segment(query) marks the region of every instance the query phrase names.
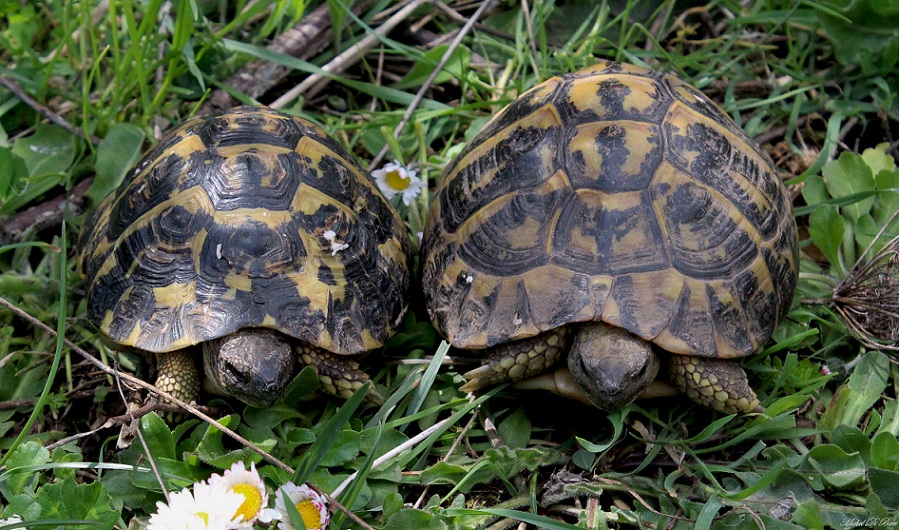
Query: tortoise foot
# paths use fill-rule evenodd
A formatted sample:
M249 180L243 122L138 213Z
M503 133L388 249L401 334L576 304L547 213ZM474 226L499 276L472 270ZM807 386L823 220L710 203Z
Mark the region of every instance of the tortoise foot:
M188 350L178 350L171 352L156 355L157 373L157 378L154 384L161 390L186 403L195 402L199 399L202 379L196 362Z
M323 349L304 343L297 347L298 358L303 364L311 366L315 369L318 375L322 390L326 393L344 399L348 399L366 383L370 381L370 377L360 369L358 363L346 356L338 355ZM384 404L384 400L373 384L368 387L367 400L379 405Z
M511 381L518 381L546 371L559 357L566 348L568 340L568 332L566 328L558 328L532 337L493 347L485 357L482 366L468 372L463 377L468 381L459 389L464 392L472 392L491 385Z
M747 376L737 362L731 360L679 355L671 355L669 374L672 382L695 402L708 408L728 414L760 412L764 411L757 396L749 386Z

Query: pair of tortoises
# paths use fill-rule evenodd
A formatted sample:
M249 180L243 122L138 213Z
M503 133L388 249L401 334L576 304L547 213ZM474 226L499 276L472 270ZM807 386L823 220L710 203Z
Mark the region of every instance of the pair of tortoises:
M734 358L748 355L765 342L790 305L798 268L796 228L786 192L770 162L716 105L676 77L620 63L601 62L589 69L551 79L527 92L494 117L447 168L437 188L421 249L425 300L435 327L456 347L482 351L485 364L466 374L465 390L544 373L566 352L575 387L601 408L614 409L628 404L656 378L660 354L668 359L671 380L698 403L727 412L759 410L759 402ZM298 362L315 366L328 393L346 396L368 379L349 356L381 346L403 317L411 277L412 247L403 222L363 168L326 133L308 121L266 109L243 107L221 116L191 119L150 151L84 225L82 270L87 282L88 316L119 347L157 353L161 386L187 400L197 397L200 371L193 366L191 347L200 343L208 389L264 407L280 397Z

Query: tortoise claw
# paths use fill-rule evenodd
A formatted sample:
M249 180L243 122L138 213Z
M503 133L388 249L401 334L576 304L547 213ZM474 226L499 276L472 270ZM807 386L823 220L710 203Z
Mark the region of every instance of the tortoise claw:
M764 410L757 396L749 385L746 374L739 364L729 359L720 359L681 355L672 355L669 370L671 381L695 402L708 408L728 414L763 412Z

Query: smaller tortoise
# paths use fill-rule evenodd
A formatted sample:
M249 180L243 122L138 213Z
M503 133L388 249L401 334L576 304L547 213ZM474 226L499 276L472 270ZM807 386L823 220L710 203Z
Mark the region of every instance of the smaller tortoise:
M372 177L333 139L312 122L263 108L241 107L219 116L192 118L160 142L129 173L122 184L100 204L83 226L80 270L86 281L87 317L115 347L156 354L159 387L188 402L199 397L201 375L193 358L202 350L206 389L258 406L269 406L280 397L299 364L315 366L325 392L347 398L369 378L349 356L381 347L407 311L406 296L410 284L411 244L403 221L378 189ZM372 387L369 396L376 401L381 398Z
M466 392L504 381L519 381L543 373L567 351L569 371L587 400L609 411L627 405L654 382L662 357L668 360L670 381L699 404L730 413L762 410L736 358L747 356L764 344L789 308L797 279L798 253L796 227L788 195L771 162L720 108L698 91L674 76L615 62L601 62L591 68L551 79L529 90L495 116L447 167L435 193L422 245L423 287L427 308L435 326L454 347L480 351L485 364L466 374Z

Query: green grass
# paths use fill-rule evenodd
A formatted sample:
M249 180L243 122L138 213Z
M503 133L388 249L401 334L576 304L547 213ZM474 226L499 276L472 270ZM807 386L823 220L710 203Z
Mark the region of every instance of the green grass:
M178 490L240 461L256 461L271 490L293 478L330 493L356 473L335 498L369 528L517 528L509 516L543 528L899 528L899 416L895 338L878 339L896 328L899 276L888 254L866 279L851 266L880 249L867 247L899 207L896 161L899 132L899 14L890 2L789 1L685 3L636 1L500 2L446 54L463 21L426 2L339 73L322 75L324 66L385 23L394 2L371 0L354 15L341 0L328 2L335 30L310 57L297 59L265 49L268 42L307 17L319 5L300 2L130 2L21 2L0 0L0 175L0 297L48 327L39 327L11 309L0 306L0 519L20 514L28 525L113 528L145 521L163 496L151 460L168 491ZM139 419L144 439L117 451L118 425L103 422L125 414L113 370L101 371L75 351L76 345L118 371L142 374L137 356L109 351L85 318L83 285L76 270L79 231L87 212L162 133L198 111L239 66L260 58L289 68L288 78L257 98L234 94L243 103L271 104L311 74L323 76L325 88L285 103L282 110L315 120L366 164L380 156L412 166L432 189L446 164L493 114L525 90L550 77L591 65L595 57L627 61L678 74L713 97L772 156L794 195L803 251L800 282L793 309L766 348L743 363L767 410L766 415L727 418L696 408L683 399L641 402L609 414L557 399L498 387L471 400L457 390L467 365L440 344L416 298L402 328L382 352L364 361L388 403L340 402L315 395L315 380L307 370L296 377L284 401L264 411L216 398L208 402L219 421L267 454L268 460L203 420L189 419L171 428L153 413ZM22 213L91 180L85 210L72 204L51 222L22 223ZM421 231L431 195L425 192L411 205L397 204L413 234ZM827 303L836 287L858 296L843 305ZM332 528L362 527L337 510ZM410 29L426 40L447 35L436 47L421 45ZM450 5L467 18L480 5ZM851 311L868 302L867 317ZM890 226L881 242L898 232Z

